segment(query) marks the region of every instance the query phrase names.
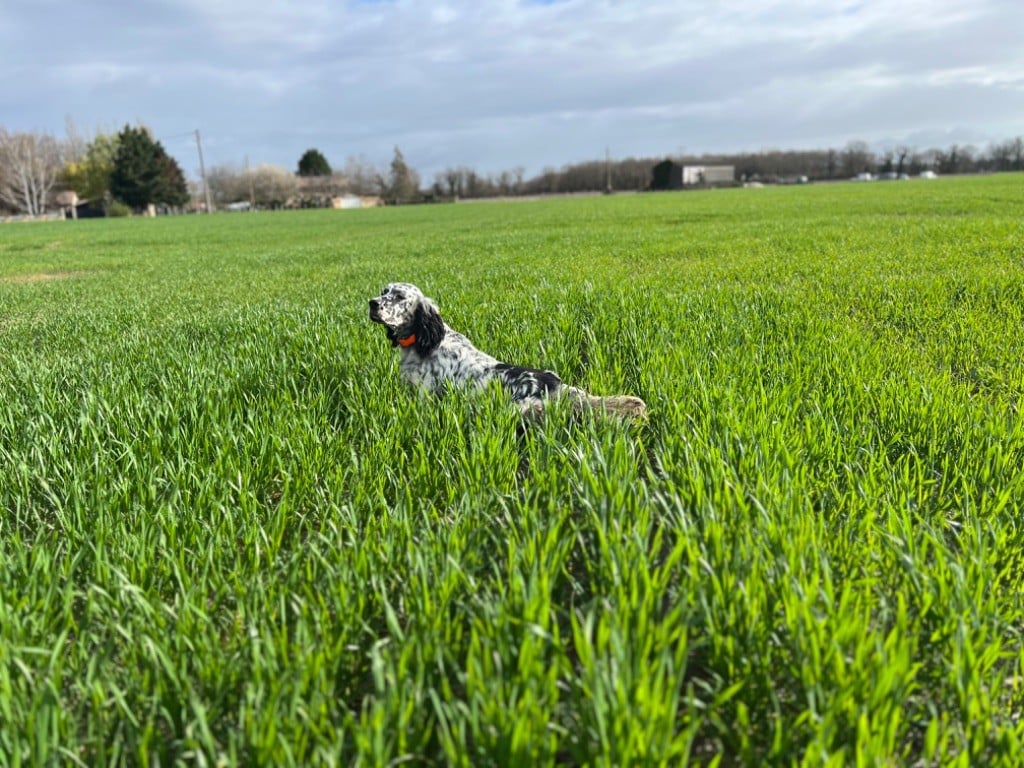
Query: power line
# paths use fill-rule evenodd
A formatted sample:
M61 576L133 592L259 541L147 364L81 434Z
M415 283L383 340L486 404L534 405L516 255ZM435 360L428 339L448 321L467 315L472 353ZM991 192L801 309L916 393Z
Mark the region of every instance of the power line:
M177 134L163 137L163 140L166 141L177 139L186 138L192 138L194 135L194 130L186 133L181 134Z

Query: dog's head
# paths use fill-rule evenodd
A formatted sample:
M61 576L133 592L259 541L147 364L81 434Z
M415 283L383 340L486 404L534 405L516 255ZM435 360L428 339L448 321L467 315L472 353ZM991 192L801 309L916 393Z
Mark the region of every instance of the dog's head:
M427 354L437 347L444 335L445 329L436 305L415 286L407 283L389 283L382 291L380 296L369 300L369 319L386 327L387 335L393 346L412 348L422 355Z

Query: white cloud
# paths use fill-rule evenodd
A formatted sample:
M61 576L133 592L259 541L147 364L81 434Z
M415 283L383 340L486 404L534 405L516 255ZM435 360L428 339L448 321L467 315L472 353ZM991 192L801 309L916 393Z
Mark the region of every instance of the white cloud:
M1017 0L854 0L834 4L811 0L729 0L715 4L686 0L562 0L551 2L516 0L383 0L243 3L239 1L177 0L139 5L112 1L69 5L37 1L16 3L0 19L0 62L11 75L0 100L6 127L59 130L68 114L81 125L110 126L141 119L168 136L201 127L211 163L238 162L242 157L293 166L304 148L317 145L338 166L352 153L385 162L396 143L427 178L444 165L470 165L487 172L523 165L532 173L543 167L602 156L608 146L616 156L812 145L842 146L851 139L881 140L931 136L975 141L1013 136L1024 122L1024 50L1017 39L1024 26L1024 5Z

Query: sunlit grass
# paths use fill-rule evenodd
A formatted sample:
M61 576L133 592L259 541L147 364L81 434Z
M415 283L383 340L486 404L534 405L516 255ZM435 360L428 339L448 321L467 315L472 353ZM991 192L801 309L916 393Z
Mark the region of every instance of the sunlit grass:
M1024 178L998 178L614 197L522 203L4 226L0 239L0 765L334 764L577 765L779 764L1016 765L1022 744L1024 365ZM390 279L415 282L439 302L447 321L499 358L556 369L570 382L600 393L640 394L652 412L642 426L581 419L558 407L527 430L496 393L435 399L407 391L383 334L366 320L366 300Z

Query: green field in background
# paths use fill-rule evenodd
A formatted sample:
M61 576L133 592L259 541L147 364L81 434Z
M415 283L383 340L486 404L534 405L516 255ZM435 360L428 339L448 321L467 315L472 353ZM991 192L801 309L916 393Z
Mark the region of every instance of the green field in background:
M1024 179L1022 175L388 208L0 225L0 765L705 765L1018 765L1024 754L1024 422ZM527 429L497 392L430 398L406 389L382 330L366 320L367 301L388 281L414 282L437 301L447 322L500 360L549 369L595 394L637 394L647 401L651 417L639 426L577 417L557 406Z

